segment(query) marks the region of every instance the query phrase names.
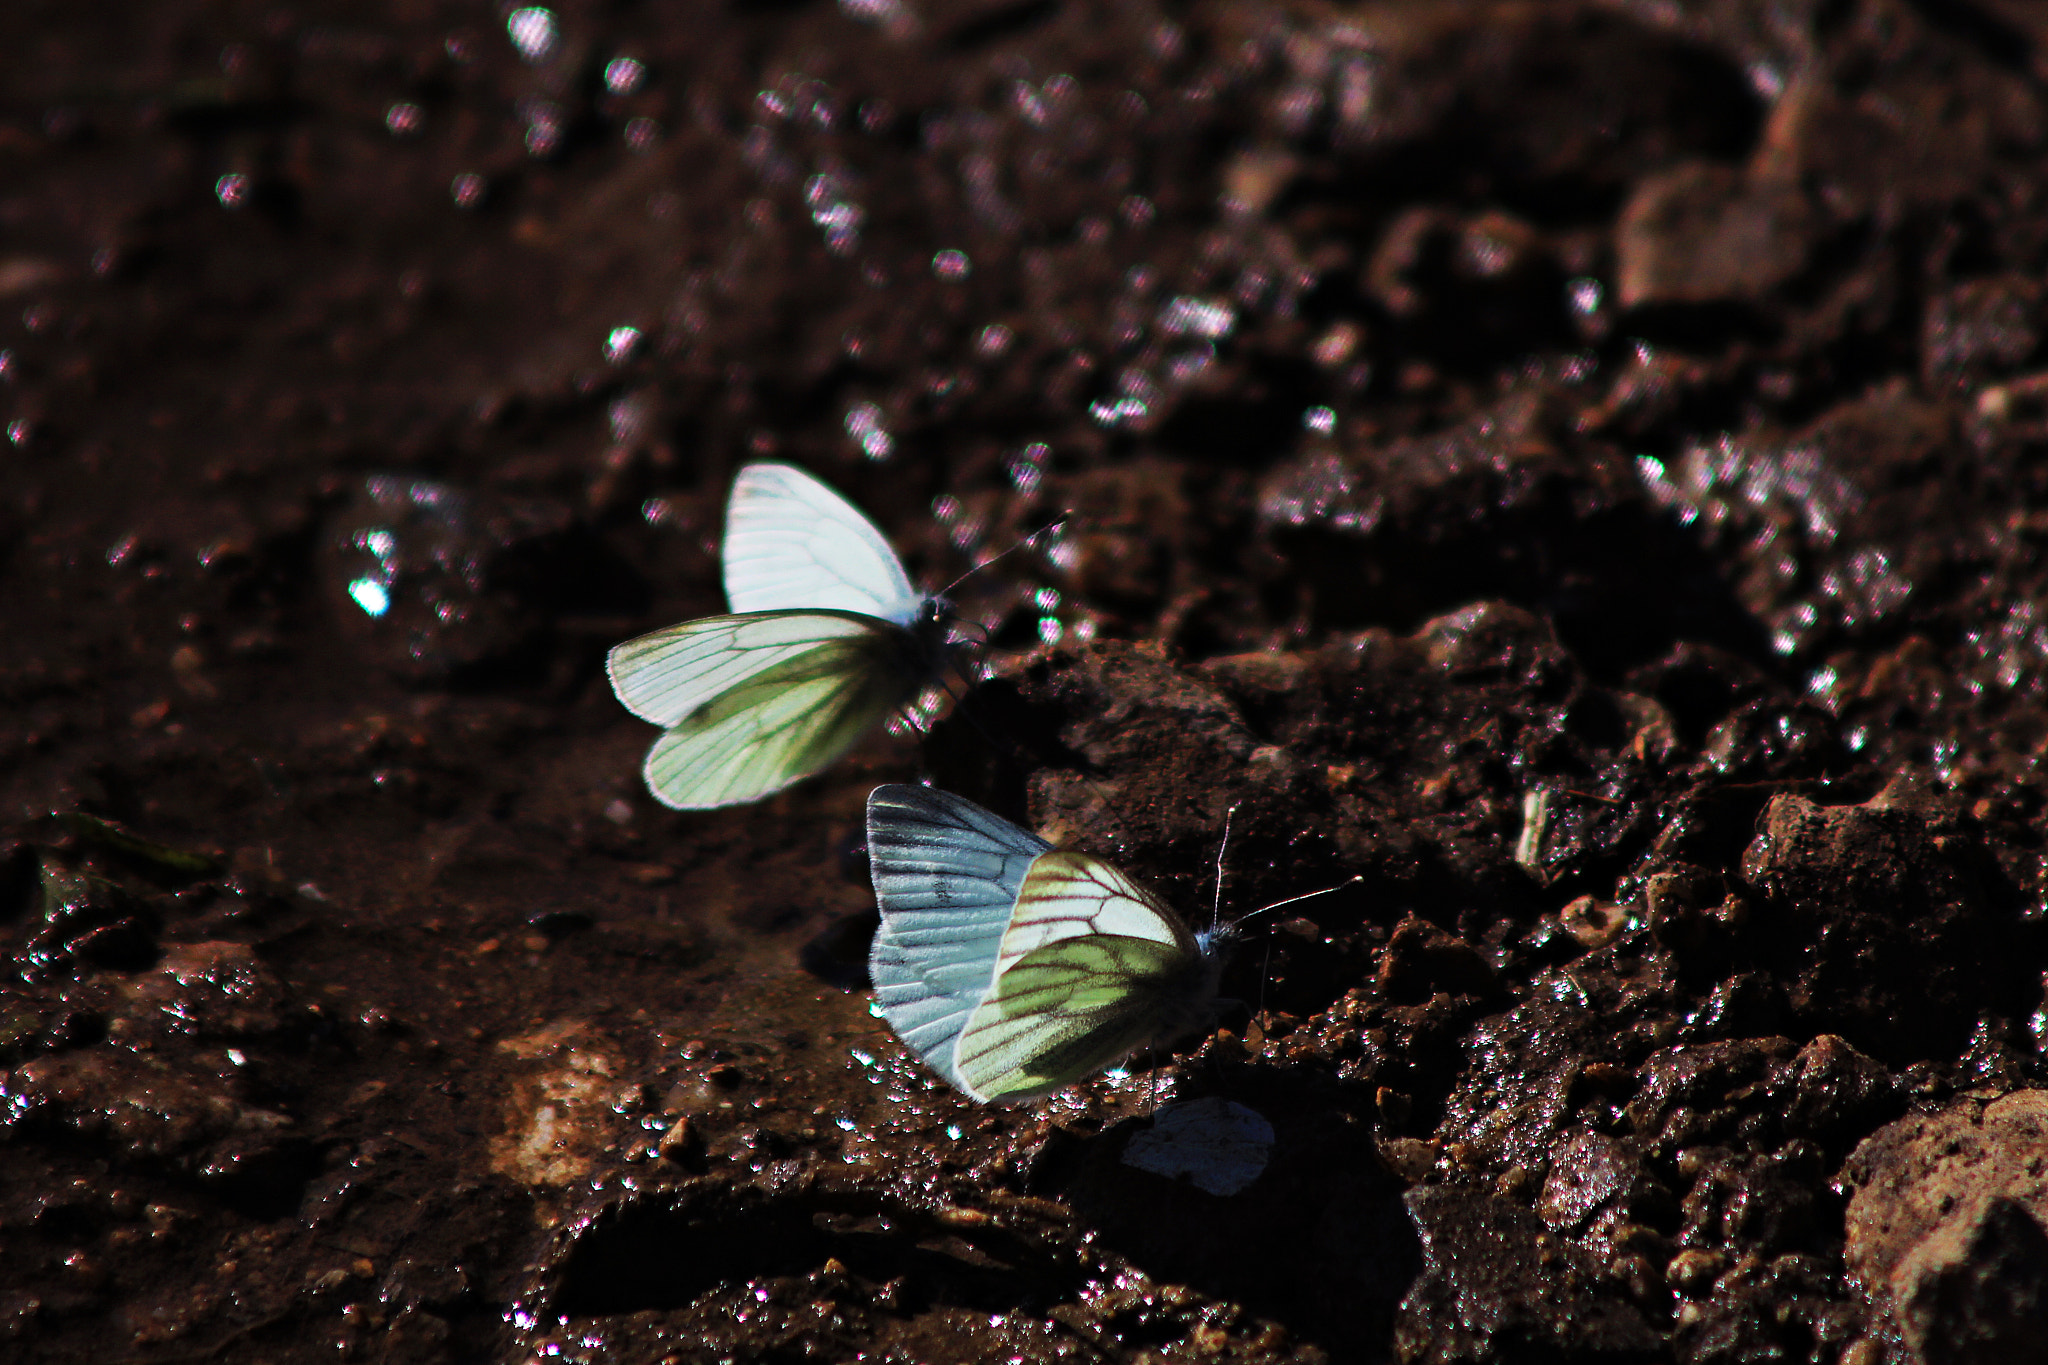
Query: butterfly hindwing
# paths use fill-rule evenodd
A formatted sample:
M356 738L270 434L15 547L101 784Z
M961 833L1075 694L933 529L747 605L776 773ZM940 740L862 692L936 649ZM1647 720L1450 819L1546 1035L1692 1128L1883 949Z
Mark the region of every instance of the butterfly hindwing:
M892 784L875 788L868 803L868 847L881 921L870 952L870 973L876 988L876 1010L905 1043L950 1083L966 1090L953 1065L953 1045L989 989L1019 891L1032 865L1050 846L1030 833L955 795L929 788Z
M984 1100L1023 1100L1077 1082L1158 1038L1184 1011L1175 1002L1177 992L1199 990L1192 977L1203 975L1194 956L1153 939L1091 934L1048 942L1001 970L988 996L972 1015L956 1046L955 1067L973 1095Z
M829 765L886 716L912 698L919 684L902 659L902 630L880 620L837 612L764 612L691 621L614 647L606 662L615 692L634 714L669 728L649 752L643 771L651 791L665 804L682 809L707 808L756 800Z
M968 1020L956 1045L954 1065L970 1094L986 1099L1021 1099L1071 1084L1178 1027L1213 994L1213 981L1194 939L1167 906L1116 868L1086 854L1060 850L1036 858L1018 892L989 993Z
M906 626L916 618L924 603L887 541L868 519L832 489L796 466L766 461L741 468L729 499L722 559L724 583L730 609L736 613L777 610L812 609L856 612Z

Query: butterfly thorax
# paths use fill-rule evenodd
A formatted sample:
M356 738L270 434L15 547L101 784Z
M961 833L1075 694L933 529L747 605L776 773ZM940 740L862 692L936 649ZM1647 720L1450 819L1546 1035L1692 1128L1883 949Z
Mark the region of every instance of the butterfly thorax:
M1154 1042L1167 1043L1210 1028L1215 1020L1220 982L1228 946L1236 935L1227 927L1192 931L1195 952L1183 972L1165 984L1161 994L1162 1024Z
M941 596L927 596L921 602L905 628L907 634L905 662L921 677L935 676L942 668L947 651L951 648L951 627L956 618L951 601Z

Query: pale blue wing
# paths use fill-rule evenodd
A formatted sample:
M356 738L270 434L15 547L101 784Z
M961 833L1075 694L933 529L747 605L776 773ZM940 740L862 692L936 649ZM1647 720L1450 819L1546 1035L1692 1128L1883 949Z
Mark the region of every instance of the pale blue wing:
M1045 841L960 797L930 788L892 784L875 788L868 805L868 848L881 923L871 949L870 972L876 988L875 1010L913 1051L950 1083L966 1091L953 1065L954 1042L991 986L1019 890L1033 862L1051 848Z
M778 610L833 610L855 612L907 626L920 615L925 598L910 582L899 560L877 528L843 497L808 473L790 464L766 462L746 465L738 472L729 501L722 557L724 583L730 609L736 613Z
M678 809L700 809L750 802L825 768L915 694L923 679L906 663L906 632L884 621L845 614L791 612L712 618L671 628L619 645L607 660L614 689L630 711L670 728L652 747L642 770L650 790L662 803Z

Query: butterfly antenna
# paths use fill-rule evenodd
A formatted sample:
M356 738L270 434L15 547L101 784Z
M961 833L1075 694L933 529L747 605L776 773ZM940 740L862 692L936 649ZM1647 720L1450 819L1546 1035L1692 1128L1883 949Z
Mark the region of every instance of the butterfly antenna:
M1033 547L1042 539L1063 525L1074 514L1070 508L1053 520L1009 547L986 559L979 562L941 589L939 596L946 597L962 582L1010 555L1027 548Z
M1211 929L1212 936L1220 926L1221 907L1225 861L1230 835L1231 820L1240 803L1233 803L1226 811L1223 831L1217 854Z
M1333 893L1363 882L1365 877L1361 873L1337 884L1314 891L1287 898L1260 908L1239 917L1234 923L1241 924L1250 919L1273 910Z

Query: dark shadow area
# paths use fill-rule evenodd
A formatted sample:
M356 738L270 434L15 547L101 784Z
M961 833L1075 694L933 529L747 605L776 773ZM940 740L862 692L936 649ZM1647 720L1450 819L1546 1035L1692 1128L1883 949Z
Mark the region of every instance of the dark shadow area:
M1286 1324L1290 1331L1345 1361L1388 1360L1396 1308L1421 1266L1419 1246L1400 1201L1402 1187L1378 1157L1370 1128L1339 1107L1330 1086L1279 1073L1230 1067L1226 1076L1203 1077L1204 1086L1265 1116L1276 1138L1268 1167L1247 1189L1226 1198L1122 1163L1124 1148L1149 1121L1132 1119L1089 1139L1057 1129L1030 1173L1030 1189L1062 1198L1109 1249L1131 1260L1159 1283L1182 1283Z
M1718 565L1690 532L1644 498L1625 497L1589 516L1577 503L1589 490L1563 478L1546 479L1503 509L1495 475L1474 471L1454 476L1439 492L1477 513L1455 518L1402 515L1398 509L1361 536L1328 527L1284 526L1271 533L1276 547L1312 589L1316 625L1329 631L1381 624L1402 633L1476 600L1505 599L1549 617L1563 643L1598 681L1612 681L1686 640L1710 644L1767 671L1775 659L1766 627L1743 608Z
M834 1258L855 1276L877 1285L900 1281L898 1308L911 1311L933 1303L988 1312L1039 1311L1080 1291L1071 1270L1061 1267L1014 1235L992 1225L964 1231L941 1226L926 1213L897 1206L882 1196L849 1193L770 1196L755 1189L706 1186L690 1191L632 1199L606 1208L577 1235L550 1300L551 1310L562 1318L679 1310L705 1294L758 1280L809 1274Z

